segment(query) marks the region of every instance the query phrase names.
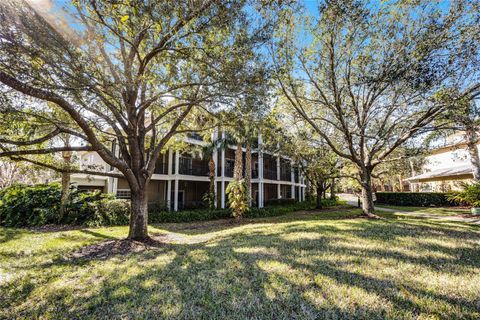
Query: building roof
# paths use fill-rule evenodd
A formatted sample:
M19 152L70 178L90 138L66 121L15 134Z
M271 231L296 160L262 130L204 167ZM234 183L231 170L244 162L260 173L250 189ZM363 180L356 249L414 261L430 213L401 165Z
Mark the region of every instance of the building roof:
M405 179L410 182L418 182L422 180L425 180L439 178L462 176L465 175L472 174L472 165L465 165L461 166L439 169L435 170Z

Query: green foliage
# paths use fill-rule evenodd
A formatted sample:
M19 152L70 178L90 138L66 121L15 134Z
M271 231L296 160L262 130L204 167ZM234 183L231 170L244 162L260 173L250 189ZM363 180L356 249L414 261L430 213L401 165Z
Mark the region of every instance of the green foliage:
M377 192L376 195L377 199L377 203L382 204L394 205L399 206L417 206L421 207L442 206L451 206L452 204L449 200L449 194L444 193L422 192Z
M449 196L448 199L453 202L459 204L463 204L465 203L473 207L480 207L480 182L470 184L465 184L463 190L459 192L456 192Z
M229 218L231 215L231 211L228 209L217 209L213 210L209 209L197 209L195 210L185 210L176 212L172 211L160 211L150 212L148 216L149 220L149 223L175 223L184 222L203 221Z
M30 186L24 185L16 185L0 190L0 225L12 227L41 226L49 224L62 224L96 226L125 224L129 222L130 208L129 201L115 199L113 195L108 194L104 194L98 191L84 193L74 189L71 192L69 201L66 208L66 214L62 218L59 212L61 193L61 189L58 183L57 183Z
M59 215L58 216L60 202L61 192L59 184L46 184L31 186L17 184L0 190L0 225L16 227L33 225L32 226L44 225L51 223L58 223Z
M247 186L246 185L244 179L237 181L231 181L226 188L226 192L228 196L228 202L230 207L232 211L232 215L236 218L243 217L248 208Z
M187 210L175 212L171 211L154 211L149 213L149 223L175 223L186 222L203 221L221 219L226 219L231 217L231 209L216 209L212 210L208 209L198 209L196 210ZM279 204L273 205L263 208L250 208L245 214L245 218L257 218L278 216L301 210L311 210L315 208L315 202L291 202L288 204ZM342 201L327 199L322 199L322 207L331 207L343 204Z
M215 207L215 193L208 192L203 195L202 199L206 205L209 209L214 209Z

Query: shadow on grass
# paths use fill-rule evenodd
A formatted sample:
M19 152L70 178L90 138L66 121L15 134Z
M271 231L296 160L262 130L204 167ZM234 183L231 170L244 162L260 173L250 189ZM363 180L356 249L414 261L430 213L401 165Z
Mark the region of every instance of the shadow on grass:
M382 264L374 265L380 260L389 262L391 268L398 264L399 272L403 271L400 265L409 265L421 272L436 272L440 264L446 272L453 272L456 267L480 267L480 251L474 245L479 233L438 223L427 224L422 221L383 220L379 221L358 219L322 224L325 218L316 216L302 216L300 221L285 219L272 219L256 223L246 230L240 230L243 224L235 225L207 224L207 231L230 231L200 243L166 243L167 239L160 238L153 243L138 247L115 248L121 241L106 240L103 248L89 255L76 257L70 260L54 262L43 267L48 269L48 275L41 284L47 286L67 276L69 285L45 292L40 303L25 303L17 312L19 317L84 318L122 318L243 319L247 318L358 319L415 318L426 314L443 318L477 318L479 300L425 288L413 280L381 275ZM433 257L411 256L406 253L393 250L406 238L419 238L414 247L408 249L430 252ZM109 268L93 277L77 280L75 274L85 262L94 270L109 262ZM9 300L8 307L27 301L38 283L32 278L23 285L30 289ZM426 239L469 244L462 248L421 241ZM201 235L203 230L177 226L173 230L196 236ZM368 241L375 244L374 248L353 246ZM378 277L363 271L369 268L378 268ZM115 254L106 256L100 253L106 248ZM80 282L83 287L79 293L73 285Z
M25 232L25 231L21 229L5 228L0 228L0 244L3 243L20 238Z

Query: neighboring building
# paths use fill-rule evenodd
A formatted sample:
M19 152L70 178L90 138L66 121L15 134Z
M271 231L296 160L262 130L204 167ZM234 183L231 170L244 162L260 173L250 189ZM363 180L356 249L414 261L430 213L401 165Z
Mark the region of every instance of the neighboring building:
M424 165L422 169L423 173L407 179L411 185L411 189L416 191L433 192L446 192L460 190L462 183L469 182L473 179L472 168L468 151L461 134L457 134L449 138L447 146L440 147L434 150L426 157ZM477 152L480 152L480 142L477 146Z
M197 208L204 205L203 196L209 191L209 178L208 159L203 159L196 146L206 145L200 136L192 134L184 141L192 146L191 152L181 152L168 149L158 159L154 173L149 184L148 196L150 205L164 205L175 211L190 208ZM252 174L251 191L252 205L260 207L267 205L270 200L281 198L291 198L302 202L305 198L306 183L299 170L288 158L280 155L274 155L263 150L261 137L252 149ZM216 204L218 208L225 208L227 204L227 198L225 190L229 182L233 180L233 172L236 147L232 146L225 149L219 149L213 156L217 166L216 171L215 185L217 198ZM130 198L130 191L126 179L80 174L72 174L72 182L82 190L97 190L116 194L117 198ZM80 155L81 166L103 171L113 170L94 152L85 152Z

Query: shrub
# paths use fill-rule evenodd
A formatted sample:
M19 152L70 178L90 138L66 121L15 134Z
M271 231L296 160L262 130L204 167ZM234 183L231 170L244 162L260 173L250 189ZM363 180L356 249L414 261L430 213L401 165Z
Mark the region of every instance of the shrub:
M459 192L455 192L447 198L452 202L458 204L465 204L469 205L473 207L480 207L480 182L472 184L463 184L463 190Z
M248 210L248 198L246 193L247 189L244 179L238 181L234 180L229 183L226 189L226 193L228 196L228 202L230 207L232 211L233 216L237 218L244 216L246 211Z
M212 210L208 209L199 209L195 210L186 210L174 212L175 211L164 211L150 212L148 218L149 216L149 223L172 223L185 222L200 221L213 220L227 218L231 217L231 213L230 209L216 209Z
M65 214L62 218L59 213L61 194L61 189L59 184L53 183L32 186L22 185L16 185L0 190L0 225L12 227L43 226L41 225L65 223L64 224L93 226L127 224L129 220L130 210L129 201L123 200L116 200L113 195L100 193L99 191L89 192L83 193L72 187L69 201L66 207Z
M375 201L379 204L382 204L404 206L418 206L422 207L441 206L450 206L452 205L448 198L449 198L449 194L444 193L410 192L377 192L376 195L377 200Z
M123 199L103 199L98 202L97 207L90 219L83 223L89 226L96 226L119 225L125 225L129 223L130 212L131 210L130 201Z
M17 184L0 190L0 225L15 227L28 226L38 226L53 223L59 223L59 211L61 192L59 184L44 184L32 186Z
M198 210L185 210L176 212L172 211L165 211L149 212L149 223L173 223L224 219L232 217L231 209L216 209L212 210L208 209L202 209ZM273 205L263 208L252 207L245 213L244 217L251 218L257 218L278 216L297 211L314 209L317 203L310 201L306 201L304 202L296 202L285 205ZM322 206L327 207L334 206L345 203L342 201L332 200L330 199L322 199Z

